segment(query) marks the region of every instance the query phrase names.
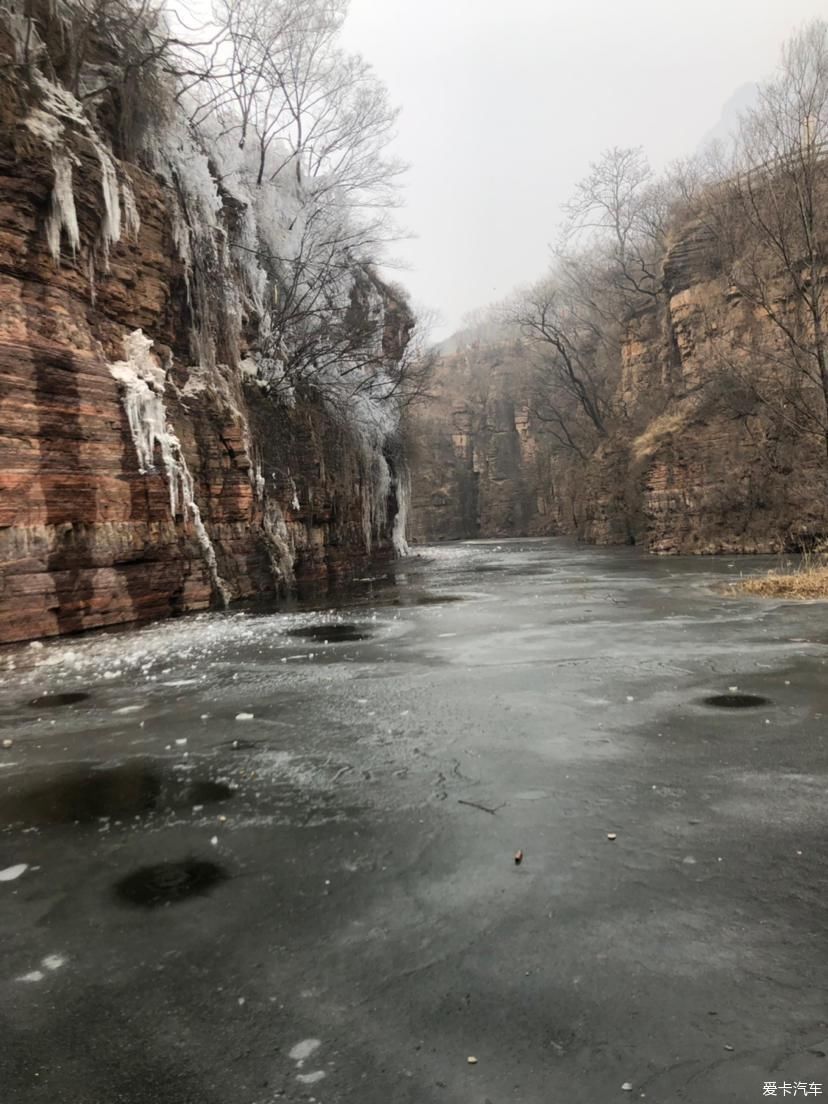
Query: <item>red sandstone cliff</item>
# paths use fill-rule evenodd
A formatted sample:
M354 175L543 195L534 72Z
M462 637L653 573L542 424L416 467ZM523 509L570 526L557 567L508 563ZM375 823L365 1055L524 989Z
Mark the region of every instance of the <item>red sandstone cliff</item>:
M58 261L50 250L46 227L54 211L57 175L52 148L29 122L40 100L11 64L5 70L0 99L0 644L204 608L213 602L280 590L302 580L326 580L348 572L374 552L388 553L395 514L402 505L393 451L342 423L311 386L297 387L289 402L243 369L241 359L257 321L248 319L242 335L220 332L216 312L204 316L216 351L215 362L192 367L193 303L187 273L176 244L170 184L137 165L110 157L122 190L121 240L102 244L102 155L78 123L70 147L72 190L80 246L63 249ZM162 375L156 399L165 415L159 433L174 443L167 467L158 440L152 441L150 463L142 465L126 405L124 387L112 370L125 356L125 339L139 331L152 342L150 356ZM412 321L403 302L389 298L384 343L400 352ZM183 485L171 503L171 463ZM233 206L227 202L221 215L229 235ZM131 191L139 221L127 217ZM15 44L6 37L0 44L12 58ZM218 281L229 279L227 268L212 275Z

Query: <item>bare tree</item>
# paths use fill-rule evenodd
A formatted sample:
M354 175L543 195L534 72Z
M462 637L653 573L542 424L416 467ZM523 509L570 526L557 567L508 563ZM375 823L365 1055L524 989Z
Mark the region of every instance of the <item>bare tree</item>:
M615 358L608 344L608 332L590 304L580 300L573 287L553 276L540 282L519 299L512 312L512 321L518 327L537 366L537 390L536 413L541 419L557 426L562 443L583 455L588 445L577 440L583 433L577 422L585 421L594 441L607 435L613 384L610 370Z
M347 5L343 0L219 0L215 15L221 44L217 60L183 92L194 124L212 134L217 143L230 141L238 153L235 164L222 166L224 184L235 185L227 173L242 178L262 231L257 251L260 264L269 272L273 287L266 330L260 341L261 358L272 366L271 375L290 385L315 378L317 386L335 370L365 384L373 366L382 372L389 360L383 352L382 311L377 303L362 302L364 287L377 285L375 277L365 278L395 233L389 213L397 201L397 185L404 166L387 153L397 114L389 104L386 90L360 56L344 52L337 44Z
M670 194L664 183L657 181L641 149L613 147L603 153L600 159L591 165L590 172L576 187L575 194L566 207L568 222L565 233L570 240L586 231L592 241L602 244L612 261L614 278L620 291L632 299L656 298L661 290L660 264L663 257Z
M792 422L819 439L828 456L828 225L828 24L816 21L803 29L784 48L779 76L761 88L759 106L743 118L735 162L730 177L708 194L704 207L732 293L762 325L761 330L733 334L733 327L717 326L717 336L735 348L731 360L762 402L775 405Z

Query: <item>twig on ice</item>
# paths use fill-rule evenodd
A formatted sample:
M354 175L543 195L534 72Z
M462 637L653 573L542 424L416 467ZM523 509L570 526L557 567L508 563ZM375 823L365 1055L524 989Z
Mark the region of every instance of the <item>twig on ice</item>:
M490 808L478 803L462 799L458 799L458 803L461 804L476 808L492 815L496 815L497 811L504 806L504 802L494 808Z

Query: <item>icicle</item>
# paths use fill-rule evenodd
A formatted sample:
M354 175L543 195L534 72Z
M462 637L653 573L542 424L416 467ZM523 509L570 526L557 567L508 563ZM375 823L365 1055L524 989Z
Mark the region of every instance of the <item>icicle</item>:
M93 306L96 304L96 273L93 252L90 250L87 257L87 272L89 284L90 296L90 300Z
M123 209L124 222L127 234L134 239L137 239L141 224L140 218L131 181L125 174L121 184L121 198Z
M396 488L397 511L394 518L392 533L392 541L395 552L398 557L404 557L410 555L410 549L406 537L408 513L410 504L410 478L407 471L397 475Z
M293 554L290 547L290 538L280 506L273 502L266 500L262 520L263 530L268 540L267 544L272 575L277 583L291 584L294 580Z
M54 171L54 181L51 199L50 211L46 224L46 235L50 251L54 260L59 263L61 251L61 234L64 229L74 256L80 245L80 236L74 199L72 179L72 163L69 155L64 149L54 148L52 152L52 163Z
M215 591L225 605L229 599L229 592L219 573L214 547L202 519L200 509L195 500L194 482L182 451L179 439L167 421L164 394L166 374L155 355L150 352L153 342L138 329L124 337L125 360L110 365L110 372L124 387L123 402L142 474L154 470L155 448L159 448L169 490L171 515L175 518L180 512L185 518L190 517Z
M121 239L121 214L118 176L114 161L108 149L95 130L80 101L67 90L53 83L39 73L32 77L41 95L41 105L29 113L25 120L26 127L51 149L55 177L51 209L46 228L47 238L52 256L59 261L61 232L65 229L72 251L77 252L80 240L72 186L72 162L79 163L69 150L67 139L67 127L82 136L92 145L100 163L103 206L100 234L107 265L110 246Z
M252 470L253 476L253 486L256 494L256 498L260 501L264 499L265 489L265 479L262 470L261 461L257 462ZM250 451L248 446L248 453Z
M121 236L121 215L118 178L114 163L108 151L90 128L88 136L97 153L101 169L101 185L104 204L104 213L101 220L100 231L104 254L106 268L109 268L109 253L111 245L117 243Z
M388 506L388 498L391 487L391 476L387 461L378 443L364 444L362 465L361 496L363 534L366 551L371 553L375 537L381 538L383 528L387 522Z
M388 519L388 499L391 487L391 476L387 460L381 451L376 454L374 465L375 478L372 490L372 526L378 538L382 536L382 530Z

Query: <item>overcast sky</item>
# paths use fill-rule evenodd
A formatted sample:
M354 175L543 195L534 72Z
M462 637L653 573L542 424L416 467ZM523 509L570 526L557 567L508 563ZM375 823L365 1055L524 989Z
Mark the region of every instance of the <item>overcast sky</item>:
M396 152L413 165L407 179L403 222L418 237L395 248L409 268L397 274L417 303L437 309L444 319L436 336L444 337L460 326L463 315L502 296L543 271L563 203L590 163L608 145L643 145L656 167L695 150L737 88L772 73L782 41L805 20L826 14L826 0L578 0L352 0L345 41L371 61L402 111Z

